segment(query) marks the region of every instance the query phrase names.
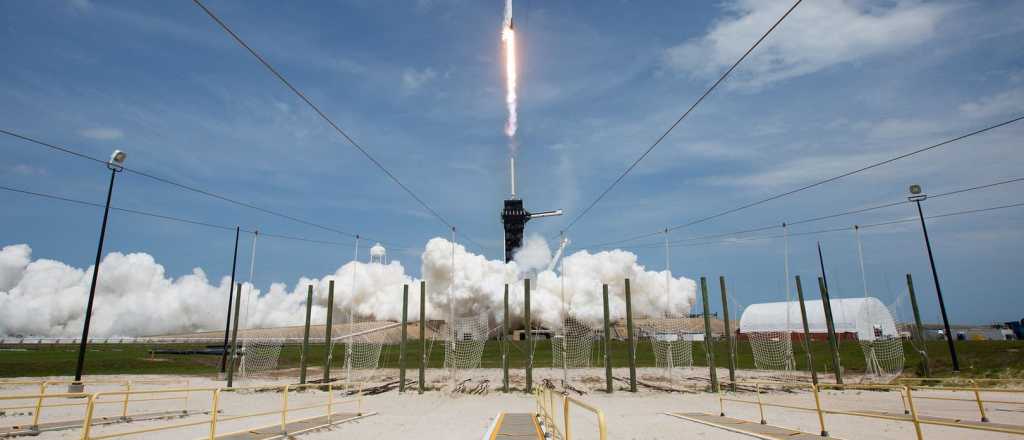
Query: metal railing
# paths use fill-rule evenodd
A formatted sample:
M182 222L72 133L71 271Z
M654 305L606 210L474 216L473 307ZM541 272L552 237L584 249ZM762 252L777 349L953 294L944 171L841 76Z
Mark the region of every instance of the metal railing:
M70 398L76 398L80 399L89 397L90 395L86 393L55 393L47 395L36 394L0 396L0 401L33 400L40 402L34 405L13 407L8 407L0 408L0 410L15 409L22 409L35 408L36 410L33 415L33 420L30 429L37 430L39 425L39 408L45 399Z
M571 440L572 436L570 409L574 406L581 408L594 414L597 422L599 440L607 440L607 429L605 416L602 410L575 398L541 387L535 393L538 406L538 414L555 439ZM556 420L557 411L556 404L557 399L561 399L562 411L562 425L560 430Z
M362 417L362 385L355 389L354 393L356 397L344 400L334 401L335 384L322 384L283 385L222 388L189 388L137 391L115 391L90 394L82 429L81 440L97 440L205 425L209 427L208 438L212 440L220 436L228 436L251 431L254 427L227 433L218 433L218 425L230 421L280 414L280 423L256 428L262 429L280 426L282 435L289 435L320 428L333 424L334 410L335 405L354 404L356 407L356 417ZM125 396L120 401L127 401L129 395L152 395L181 392L198 393L210 393L210 402L209 419L156 426L146 428L95 435L92 434L94 409L100 404L103 397L112 396ZM240 391L279 391L281 395L281 405L279 409L234 415L221 415L222 393ZM301 406L290 406L288 397L289 392L307 388L318 388L326 391L324 403ZM303 422L324 417L325 423L291 432L287 431L288 424ZM289 420L289 413L325 408L325 414Z
M38 393L30 395L26 394L0 397L0 400L35 400L35 404L14 406L0 406L0 411L19 410L32 410L32 420L30 425L34 430L39 426L44 409L89 405L88 400L50 404L46 404L45 401L62 398L88 398L92 393L48 393L53 385L67 385L74 382L69 380L45 380L43 381L0 381L0 386L27 386L38 387ZM191 382L187 380L144 380L110 381L97 380L81 382L87 386L111 385L123 387L125 391L131 392L135 385L163 385L184 383L186 390ZM183 395L168 397L130 400L134 403L155 401L184 400L184 407L188 406L189 393L185 391ZM125 394L124 400L115 402L105 402L101 404L121 404L121 418L126 420L129 416L129 394Z
M1024 401L999 401L985 400L981 398L981 392L999 392L1024 393L1024 390L990 389L975 387L914 387L906 385L861 385L788 383L747 381L723 381L723 385L727 383L754 388L757 400L746 400L726 396L725 386L721 387L719 395L721 417L726 415L725 402L730 402L757 405L759 411L761 424L767 424L765 407L773 407L817 413L821 436L828 436L825 415L842 415L913 423L917 440L923 440L922 425L935 425L982 431L1024 435L1024 428L987 425L980 423L965 424L958 421L932 417L923 417L918 412L914 399L921 400L928 399L966 401L976 402L982 415L982 422L988 422L985 412L984 403L999 403L1024 404ZM821 389L848 390L896 391L900 393L904 416L873 412L830 409L824 408ZM778 387L809 389L814 399L814 407L768 402L762 399L763 390ZM914 396L914 390L964 391L974 393L975 399L970 399L933 396Z

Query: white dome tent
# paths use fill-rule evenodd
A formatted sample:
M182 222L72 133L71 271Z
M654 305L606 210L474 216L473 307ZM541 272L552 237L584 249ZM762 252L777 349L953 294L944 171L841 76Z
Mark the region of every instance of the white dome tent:
M854 334L858 340L872 339L875 334L898 337L895 322L885 305L876 297L861 298L831 299L829 303L832 307L835 330L839 338L843 334ZM763 332L787 332L802 334L803 330L799 302L773 302L753 304L745 308L740 321L740 333ZM805 304L809 329L812 334L825 334L827 330L822 300L806 300ZM786 316L787 309L790 316Z
M831 299L830 303L833 313L835 331L838 339L855 339L860 342L866 358L867 373L881 376L898 375L902 370L904 362L900 337L894 319L886 306L879 299L872 297L858 298ZM795 302L773 302L769 303L752 304L745 309L741 317L739 330L742 335L749 335L761 333L786 333L802 335L803 330L799 304ZM812 340L826 337L827 330L824 310L822 300L809 300L805 302L808 325Z

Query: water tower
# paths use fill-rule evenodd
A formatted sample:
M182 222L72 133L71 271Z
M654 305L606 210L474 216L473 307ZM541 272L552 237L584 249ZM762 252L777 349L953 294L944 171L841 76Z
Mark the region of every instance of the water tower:
M388 264L388 259L385 247L383 247L380 243L376 243L370 250L370 263Z

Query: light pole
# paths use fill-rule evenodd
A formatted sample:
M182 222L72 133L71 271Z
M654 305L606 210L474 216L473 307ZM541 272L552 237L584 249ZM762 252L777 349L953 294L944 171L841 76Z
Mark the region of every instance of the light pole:
M107 164L107 168L111 170L111 174L99 239L85 316L82 334L79 347L74 381L69 385L68 393L79 393L84 391L84 385L81 380L93 305L101 260L109 211L115 177L118 172L122 171L127 154L120 150L115 150Z
M915 184L908 187L911 195L908 199L916 204L923 233L937 295L941 314L943 320L944 330L949 349L954 373L958 373L960 370L953 337L950 327L938 277L926 225L922 211L921 202L927 198L927 195L922 193L922 189L920 185Z

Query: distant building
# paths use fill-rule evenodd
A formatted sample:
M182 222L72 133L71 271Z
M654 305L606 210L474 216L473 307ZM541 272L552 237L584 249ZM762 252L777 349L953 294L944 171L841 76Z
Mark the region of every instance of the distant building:
M1024 331L1024 318L1019 321L1013 321L1005 323L1007 329L1009 329L1013 334L1015 338L1019 340L1024 339L1024 334L1021 332Z

